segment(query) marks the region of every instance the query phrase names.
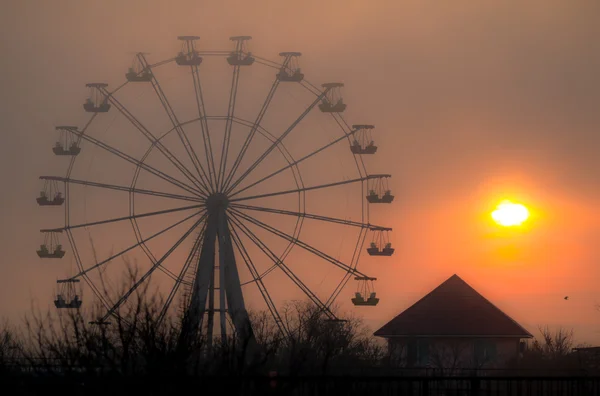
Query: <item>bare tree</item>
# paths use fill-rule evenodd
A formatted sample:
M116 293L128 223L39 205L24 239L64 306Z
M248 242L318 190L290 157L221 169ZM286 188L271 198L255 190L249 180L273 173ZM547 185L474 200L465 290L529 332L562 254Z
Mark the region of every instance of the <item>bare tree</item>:
M349 316L346 320L336 321L331 321L316 307L307 301L293 301L286 304L282 311L285 325L290 331L291 335L281 343L281 350L278 354L278 367L283 371L292 375L313 374L327 374L359 370L365 367L371 368L380 364L383 356L383 349L370 335L370 331L359 318Z
M22 340L18 337L17 332L12 326L10 326L7 320L3 320L0 326L0 375L10 374L16 367L15 366L19 361L22 355Z
M538 326L539 335L530 343L520 359L515 359L508 364L508 368L532 375L544 375L551 374L558 375L562 374L566 375L570 375L582 369L577 358L572 352L573 347L575 346L573 330L560 327L553 330L548 326Z
M376 343L360 319L351 316L347 321L331 322L309 301L291 301L282 308L284 323L277 324L268 312L250 312L253 333L258 345L256 353L248 360L249 339L242 339L235 333L222 343L204 339L200 332L192 336L183 336L186 298L182 297L180 315L170 314L160 318L164 300L157 290L150 290L151 282L144 282L130 297L127 302L116 309L109 325L93 325L89 322L104 316L107 309L98 303L87 310L53 310L44 314L35 307L25 319L25 338L19 344L12 341L12 333L5 329L5 344L13 343L19 346L19 353L30 363L45 373L109 375L122 377L144 375L159 377L163 375L211 375L266 374L274 370L282 374L325 374L355 370L380 364L383 354L381 346ZM115 301L140 280L136 264L124 257L124 274L121 285L110 285L101 279L100 290L108 301ZM0 358L8 353L0 341ZM280 326L285 326L286 332L280 331Z

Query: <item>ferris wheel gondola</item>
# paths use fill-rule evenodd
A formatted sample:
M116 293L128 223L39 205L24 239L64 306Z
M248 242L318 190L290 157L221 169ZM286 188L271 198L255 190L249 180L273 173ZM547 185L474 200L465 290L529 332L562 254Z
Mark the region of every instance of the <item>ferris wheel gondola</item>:
M387 204L391 203L394 199L388 184L388 178L392 176L389 175L372 175L372 179L370 180L369 191L369 195L366 196L368 202L372 204L380 204L384 203Z
M299 64L298 59L302 54L298 52L282 52L278 55L284 57L284 61L279 71L276 75L279 81L284 82L299 82L304 79L304 75L301 71Z
M59 132L59 137L55 144L53 148L53 154L60 156L75 156L79 154L81 150L79 146L76 138L74 138L72 134L68 132L68 128L73 128L77 129L76 127L68 126L58 126L54 128Z
M349 280L354 276L362 288L352 301L353 305L374 306L379 302L373 287L374 279L357 268L368 231L389 229L370 223L367 203L376 203L366 193L391 175L368 175L361 154L374 154L374 150L367 145L359 151L342 149L355 165L356 178L333 174L334 182L308 185L301 173L299 164L310 164L318 154L352 141L355 135L361 136L374 127L367 125L349 125L340 114L347 108L340 95L341 83L327 83L318 88L307 81L298 64L299 52L281 52L282 63L273 62L250 53L247 48L248 35L229 38L235 43L234 51L199 51L196 47L197 36L179 36L183 47L174 58L152 64L148 62L144 53L138 53L123 85L110 92L105 84L86 84L92 90L84 111L94 113L84 128L62 127L77 143L86 140L86 150L79 155L73 155L66 176L41 176L45 181L65 183L65 225L60 228L41 231L47 236L37 255L42 258L62 258L65 254L57 235L64 231L67 235L79 271L63 282L54 304L59 308L80 308L82 299L72 289L82 278L106 310L92 323L107 324L110 317L119 317L120 308L157 271L164 272L172 286L160 312L160 320L173 311L172 302L178 296L185 295L184 316L189 334L202 331L212 340L215 326L222 339L233 332L239 337L253 336L245 303L245 285L255 285L283 335L289 335L291 330L284 323L264 279L276 270L286 278L315 305L325 318L334 322L340 321L331 308ZM135 250L147 257L149 268L132 287L113 302L100 293L90 276L103 270L108 262ZM255 120L243 120L235 114L240 69L255 63L277 70L272 86ZM206 114L199 70L202 61L211 57L225 58L233 68L227 116ZM132 227L137 242L103 259L94 257L94 263L86 262L78 252L83 251L74 233L107 224ZM77 185L121 194L129 204L129 214L92 221L75 221L71 209L78 202L70 188ZM152 132L119 99L129 82L149 81L171 124L169 130L159 135ZM170 64L190 66L198 118L181 120L161 86L157 69ZM89 127L112 107L116 114L124 117L149 145L145 155L140 159L96 137ZM322 145L318 143L299 159L292 156L284 141L311 111L317 108L327 115L317 115L332 120L339 137ZM263 119L280 85L310 93L312 102L298 110L299 116L280 135L274 135L264 127ZM317 224L331 224L356 231L356 246L346 260L339 259L306 240L307 235L301 233L306 219ZM135 168L130 185L110 183L110 177L122 177L123 170L103 169L103 181L78 179L73 172L88 154L88 147L127 162ZM317 261L336 268L338 281L327 296L320 296L307 285L289 260L299 249L310 255ZM307 199L307 191L326 193L340 186L355 187L354 198L362 209L357 221L318 212L319 205L311 212L311 204L319 201ZM152 219L174 214L181 215L182 219L164 226L154 233L142 232L141 218ZM234 124L247 128L248 132L237 153L231 153L230 140L240 135L231 133ZM255 171L271 153L279 153L287 165L280 167L271 164L266 174ZM159 254L153 242L167 232L178 233L167 251ZM274 225L261 216L267 212L274 220L295 217L295 227L288 230ZM192 243L175 270L167 265L176 250ZM225 123L221 146L216 148L212 121ZM153 207L155 201L146 201L149 210L141 212L137 201L159 197L168 209ZM289 174L294 187L282 189L274 177ZM139 183L141 173L156 182L156 187L142 188ZM288 199L297 209L283 209L271 203ZM377 198L377 202L391 203L388 187ZM189 138L191 124L198 126L200 141ZM242 282L239 271L246 266L250 280ZM250 147L263 154L248 162ZM267 150L254 145L259 136L267 142ZM161 157L160 165L150 164L148 157ZM275 239L288 247L275 249L272 245ZM322 169L320 176L332 173L332 169ZM259 264L264 265L265 257L270 266L260 269ZM116 237L119 233L108 233L107 238ZM176 135L178 139L168 139L169 134ZM261 260L256 259L257 252L263 255ZM292 81L299 84L279 84ZM178 152L172 151L176 143Z
M373 140L371 136L371 131L375 127L372 125L352 125L353 129L357 130L357 134L354 134L354 138L350 147L352 154L375 154L377 150L377 146L375 145Z
M89 83L85 86L90 88L90 94L86 101L83 105L83 107L86 112L97 113L105 113L110 110L111 106L107 101L107 97L102 94L101 89L106 87L109 85L105 83Z
M373 227L369 230L373 233L372 241L367 249L367 253L371 256L392 256L395 250L392 246L392 244L389 239L389 234L392 230L391 228L377 227Z
M346 105L343 101L340 90L344 85L343 83L326 83L321 86L326 89L326 94L322 101L319 105L319 109L323 112L328 113L341 113L346 109Z
M75 284L80 282L80 279L67 279L63 280L57 280L58 292L54 301L55 307L59 309L78 309L82 306L82 301L80 297L75 288Z
M62 193L59 189L57 181L48 180L44 180L44 186L36 200L39 206L59 206L64 205L65 199Z
M255 58L253 57L251 52L249 52L247 46L247 42L253 37L247 36L235 36L230 38L230 40L236 42L236 47L235 51L231 52L227 59L228 63L233 66L250 66L255 62Z
M376 306L380 299L376 297L376 293L374 287L373 282L377 280L376 278L366 277L355 277L355 279L358 283L357 284L357 290L355 296L352 300L352 303L356 306Z
M59 230L42 230L40 231L44 236L44 240L37 252L38 257L45 259L59 259L63 258L66 252L63 249L58 236L63 231Z
M150 69L145 67L141 62L137 53L133 60L132 66L128 70L128 71L125 75L127 80L130 82L150 82L152 79L152 73Z
M179 36L178 40L182 41L182 47L180 51L177 55L175 59L177 65L184 66L198 66L202 63L203 59L195 48L194 42L200 38L197 36Z

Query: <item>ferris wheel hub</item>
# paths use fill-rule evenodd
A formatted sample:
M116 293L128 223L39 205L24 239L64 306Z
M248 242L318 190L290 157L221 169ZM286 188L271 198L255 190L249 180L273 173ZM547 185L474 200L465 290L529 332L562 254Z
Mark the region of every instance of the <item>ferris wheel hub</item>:
M218 192L212 194L207 197L205 202L208 213L215 213L223 211L227 208L229 204L229 200L226 194Z

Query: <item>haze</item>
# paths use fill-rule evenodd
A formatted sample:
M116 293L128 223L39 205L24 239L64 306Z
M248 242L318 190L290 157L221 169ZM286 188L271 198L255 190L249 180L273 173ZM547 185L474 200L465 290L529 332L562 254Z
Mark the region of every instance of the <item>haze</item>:
M351 123L376 125L375 139L381 150L367 162L372 172L393 174L394 204L372 213L372 221L392 226L396 254L387 260L365 261L361 268L378 278L377 292L382 302L375 308L357 309L348 304L355 287L350 283L339 298L345 308L365 317L373 328L383 324L455 272L531 332L539 325L574 327L578 342L600 343L600 314L595 307L600 301L597 237L600 227L600 160L597 153L600 148L600 45L599 4L594 1L508 1L498 2L379 1L124 1L109 0L101 2L55 1L5 1L0 14L0 125L2 132L0 179L4 188L0 198L0 247L3 257L0 269L0 313L15 321L30 309L32 300L44 309L50 303L55 280L63 275L63 267L37 259L38 231L50 222L34 200L40 190L38 175L63 172L51 154L55 124L82 124L85 117L80 106L86 96L85 82L108 81L113 87L120 83L135 51L149 51L151 60L169 59L179 50L178 35L200 35L202 49L230 49L229 35L250 35L252 53L274 60L280 51L300 51L303 72L312 83L339 81L346 83L343 93L348 109L344 116ZM523 202L536 214L525 231L506 235L490 224L489 212L504 198Z

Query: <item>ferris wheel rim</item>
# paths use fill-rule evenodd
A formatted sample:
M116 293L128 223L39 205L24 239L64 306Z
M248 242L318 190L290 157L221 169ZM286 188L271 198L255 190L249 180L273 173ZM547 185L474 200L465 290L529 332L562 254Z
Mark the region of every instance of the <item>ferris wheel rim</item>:
M225 56L231 53L231 51L225 51L219 52L215 51L207 53L201 51L197 51L201 55L214 55ZM149 68L158 67L166 64L176 59L175 58L171 58L167 60L155 63L155 64L148 66ZM362 242L360 235L356 246L355 253L358 248L360 244L361 250L366 236L366 231L362 238ZM357 161L357 167L360 175L364 171L366 175L366 168L364 168L364 164L362 161L362 157L359 156L360 161L362 164L363 171ZM129 82L127 81L116 89L109 93L109 96L112 96ZM69 217L68 210L68 203L65 209L65 216L66 220L65 222L66 228L69 224L68 217ZM163 135L158 139L162 139L166 134L170 133L178 127L180 127L185 124L185 123L180 123L176 128L174 125L174 128ZM75 156L71 159L71 163L69 167L68 176L69 176L75 160ZM331 87L336 87L343 86L343 84L339 83L329 83L328 84L333 86ZM306 217L305 215L298 215L298 221L303 222ZM349 140L351 135L346 133L346 132L342 127L342 131L344 132L344 137ZM304 202L304 206L302 210L298 209L298 213L304 212L306 215L305 200ZM368 222L364 223L364 207L362 216L363 220L363 225L367 226L371 225ZM265 66L276 67L272 65L278 63L269 61L271 63ZM194 120L188 120L186 123L190 123L201 119L201 117ZM67 233L70 235L69 239L71 242L71 230L67 228ZM135 177L132 183L134 187L137 183L137 179ZM65 190L67 190L69 182L65 180ZM296 244L294 242L290 242L289 246L293 248ZM87 276L83 277L91 288L90 281L88 282ZM356 272L348 272L347 275L352 275L361 272ZM135 193L130 193L130 195L135 201ZM140 170L140 164L136 164L136 170ZM82 139L83 134L78 136L78 142ZM298 195L305 193L305 189L304 191L298 191ZM155 146L153 144L148 151L153 150ZM358 260L357 258L356 263L353 267L355 269L358 264ZM262 60L263 58L258 57L254 55L252 55L258 59ZM345 124L345 120L340 116L339 117ZM310 86L314 87L311 83L305 82ZM95 113L90 121L91 122L96 115ZM205 116L204 119L209 119L210 116ZM72 246L75 252L74 242L73 241ZM135 218L133 222L138 222ZM283 65L279 64L280 67L283 67ZM314 94L314 92L307 88L310 91ZM252 282L256 282L256 279L252 281ZM302 85L306 88L306 87L303 83ZM230 121L235 122L233 119ZM356 156L354 156L356 162ZM296 54L295 52L291 54ZM335 84L340 84L336 86ZM69 201L67 199L67 204ZM93 292L95 290L92 288ZM354 261L354 258L351 260ZM227 117L228 119L231 117ZM300 186L298 189L300 190ZM256 63L262 63L258 62ZM297 168L297 162L296 165ZM367 215L368 218L368 212ZM137 234L136 237L137 240ZM364 228L366 227L361 227ZM362 234L362 229L361 232Z

